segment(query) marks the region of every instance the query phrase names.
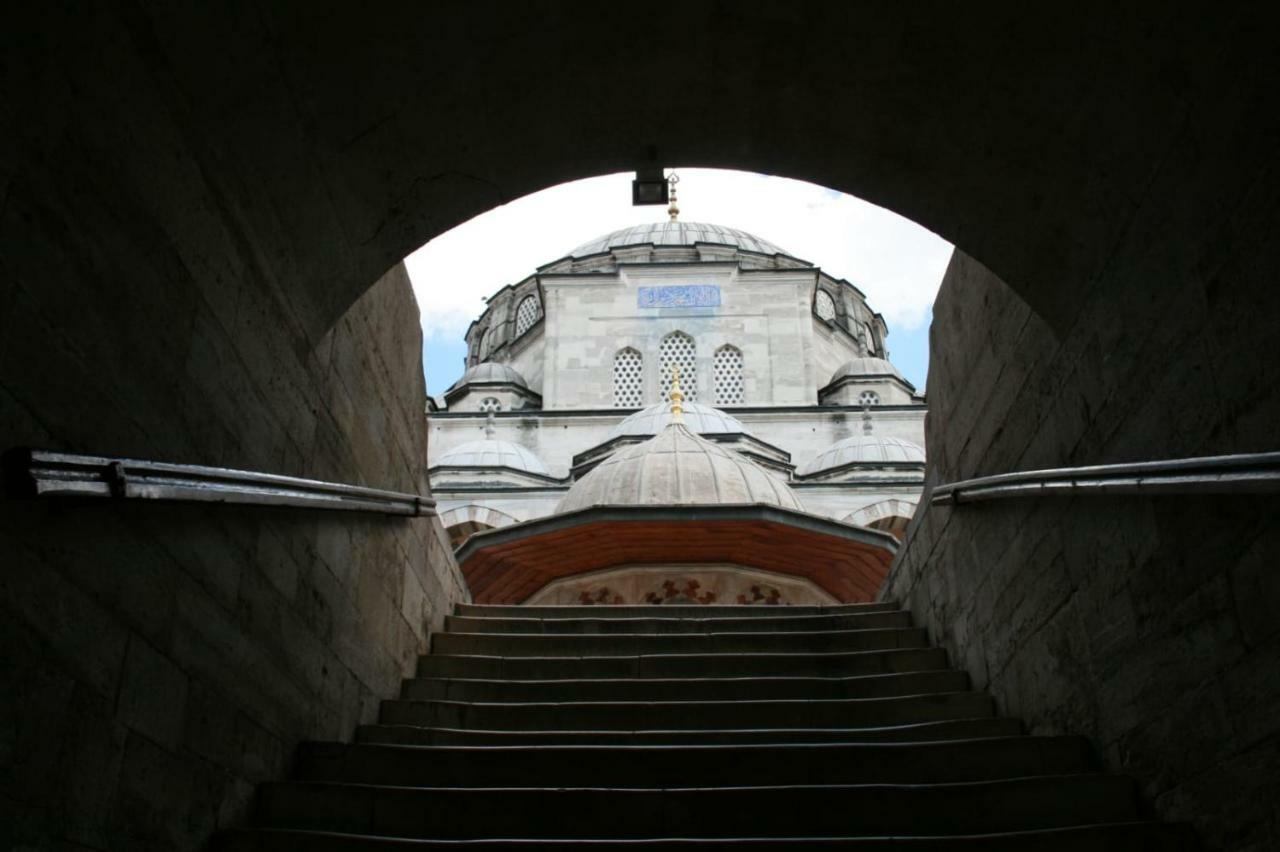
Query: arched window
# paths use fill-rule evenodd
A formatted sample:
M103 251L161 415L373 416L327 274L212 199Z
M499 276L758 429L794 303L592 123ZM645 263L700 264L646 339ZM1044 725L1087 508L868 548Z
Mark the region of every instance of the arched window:
M862 406L880 405L880 398L876 392L869 390L863 390L858 398L858 404Z
M482 329L476 339L476 354L477 362L483 362L489 353L489 328Z
M633 348L624 348L615 354L613 370L614 406L623 408L640 407L642 403L642 355Z
M483 412L493 412L500 411L502 407L498 399L494 397L486 397L481 400L479 410Z
M679 367L680 383L685 399L692 402L697 400L697 385L695 368L696 360L696 349L694 339L684 332L676 331L665 336L661 341L659 351L660 368L658 377L659 399L666 399L671 385L672 366Z
M818 289L815 294L814 311L822 320L829 321L836 318L836 309L835 304L831 296L824 289Z
M532 294L522 299L517 307L515 333L517 337L521 336L536 323L540 315L540 310L537 297Z
M724 345L717 350L713 358L714 394L716 405L739 405L744 402L743 355L741 351L732 345Z

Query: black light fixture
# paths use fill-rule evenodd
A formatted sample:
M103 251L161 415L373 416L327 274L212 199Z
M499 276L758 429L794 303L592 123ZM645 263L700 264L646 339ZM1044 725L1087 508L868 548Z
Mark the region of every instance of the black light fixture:
M661 168L638 169L632 184L632 206L661 205L669 203L669 183Z

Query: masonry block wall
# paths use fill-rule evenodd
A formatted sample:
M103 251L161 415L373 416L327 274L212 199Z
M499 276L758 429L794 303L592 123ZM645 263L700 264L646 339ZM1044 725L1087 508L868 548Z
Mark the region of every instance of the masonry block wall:
M393 695L451 605L467 595L437 518L395 519L316 511L184 505L28 502L0 502L0 647L0 849L200 849L216 829L243 821L256 783L285 776L296 743L303 738L349 739L357 723L372 720L378 700ZM195 275L176 260L153 267L156 245L104 225L93 240L69 227L59 214L12 185L5 220L0 329L0 440L5 446L30 445L280 472L425 494L426 431L418 317L403 266L386 274L326 332L311 338L288 301L253 277Z
M1094 739L1107 765L1140 777L1146 799L1164 818L1195 822L1209 850L1280 848L1280 644L1279 499L1253 496L1013 500L919 511L883 594L908 606L1009 715L1024 717L1035 732L1081 733ZM1015 470L1277 449L1277 382L1274 340L1277 299L1256 273L1276 261L1259 230L1238 234L1230 249L1181 279L1168 274L1153 288L1137 269L1124 269L1082 307L1075 323L1059 337L989 270L957 250L935 306L929 379L929 484Z

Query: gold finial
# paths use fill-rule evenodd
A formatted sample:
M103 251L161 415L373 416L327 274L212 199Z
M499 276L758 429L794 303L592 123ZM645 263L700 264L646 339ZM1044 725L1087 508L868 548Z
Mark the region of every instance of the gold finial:
M682 403L684 399L684 395L681 389L679 381L679 365L673 364L671 368L672 374L672 380L669 398L671 406L672 422L683 424L683 410Z
M679 213L679 208L677 204L677 185L680 179L678 175L673 171L667 178L669 185L669 199L670 203L668 209L669 219L673 222L677 221Z

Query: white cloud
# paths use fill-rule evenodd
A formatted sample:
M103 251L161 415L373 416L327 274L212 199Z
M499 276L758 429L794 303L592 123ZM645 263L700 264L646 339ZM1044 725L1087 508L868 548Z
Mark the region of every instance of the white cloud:
M864 291L872 308L883 313L891 329L910 330L925 322L951 252L951 245L918 225L874 205L822 187L788 179L734 171L689 169L680 171L679 200L682 220L714 223L749 231L824 269L833 276L848 279ZM537 266L556 260L577 245L617 228L664 219L665 208L630 206L630 173L576 181L532 194L477 217L431 241L405 259L422 313L425 340L456 341L484 308L482 298L532 273Z

